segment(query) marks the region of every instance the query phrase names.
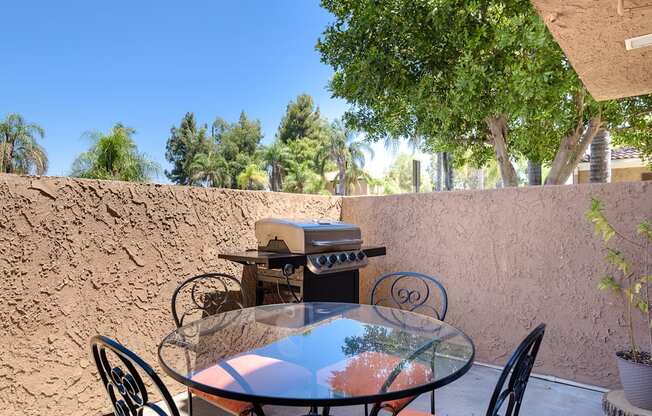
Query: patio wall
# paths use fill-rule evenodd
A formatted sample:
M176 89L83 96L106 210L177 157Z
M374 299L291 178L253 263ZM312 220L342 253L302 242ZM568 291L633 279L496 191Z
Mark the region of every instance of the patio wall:
M255 245L253 223L263 216L336 217L362 225L365 242L387 245L388 257L373 259L363 272L362 299L367 298L370 281L383 270L417 270L438 276L450 290L449 321L466 331L476 342L479 360L502 365L514 346L538 321L549 324L537 371L591 384L614 385L618 381L611 354L621 343L624 334L622 313L615 299L595 289L598 278L605 272L599 241L583 218L592 195L603 200L610 218L628 230L643 216L652 217L652 183L625 183L392 196L338 198L67 179L0 175L0 273L3 283L0 298L0 414L65 415L99 414L109 408L88 355L87 339L96 332L114 336L156 365L155 345L173 326L168 312L170 295L181 278L201 271L218 269L240 274L240 268L217 259L218 253ZM166 379L174 391L181 391L179 384Z
M366 244L386 244L388 255L383 259L373 259L362 274L361 299L368 299L370 284L381 272L405 270L419 271L437 276L447 288L450 300L447 320L467 332L476 344L478 361L502 366L517 343L538 323L545 322L548 326L536 372L552 375L594 385L613 386L618 383L613 353L625 341L624 316L616 297L596 289L597 282L607 271L599 237L593 236L591 227L583 217L593 196L603 201L609 218L622 230L632 234L636 223L645 217L652 218L652 181L602 185L584 185L371 197L353 197L343 199L343 220L361 225Z
M218 253L255 246L253 227L255 220L265 216L340 217L340 198L153 185L141 185L113 182L0 175L0 275L2 279L0 304L0 415L91 415L108 412L107 400L89 358L88 341L90 336L98 333L116 337L153 364L157 363L155 354L157 342L174 328L168 304L174 288L182 278L202 271L227 269L239 275L240 268L217 259ZM166 380L171 388L181 392L179 384Z

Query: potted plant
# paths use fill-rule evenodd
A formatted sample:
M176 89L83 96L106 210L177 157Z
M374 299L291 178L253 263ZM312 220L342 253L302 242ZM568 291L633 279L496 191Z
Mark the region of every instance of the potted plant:
M638 225L635 236L629 238L611 225L604 215L601 202L592 198L591 209L586 213L586 217L593 225L596 233L602 236L606 252L605 260L618 270L616 275L603 277L598 286L601 290L611 290L622 298L626 309L626 316L629 344L627 348L616 353L621 383L624 389L626 398L633 405L646 410L652 410L652 310L651 306L652 290L652 271L650 266L652 242L652 224L646 219ZM638 272L633 270L631 262L626 259L622 252L612 247L611 240L616 235L618 241L631 247L640 252L643 260L643 270ZM646 324L647 351L640 349L636 340L633 316L636 310L641 314Z

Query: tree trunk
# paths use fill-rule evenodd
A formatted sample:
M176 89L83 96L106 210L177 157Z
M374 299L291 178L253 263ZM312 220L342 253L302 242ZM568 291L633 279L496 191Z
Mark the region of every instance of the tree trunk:
M552 163L550 171L545 182L546 185L560 185L565 183L573 172L579 162L602 125L601 116L590 118L589 125L584 128L582 121L580 120L574 132L567 136L563 139Z
M496 160L500 169L503 184L505 187L512 186L518 186L518 176L510 160L507 145L507 123L504 116L500 116L498 117L491 117L486 119L486 123L491 133L494 146Z
M542 167L540 162L536 162L534 161L528 160L528 167L527 165L528 173L528 186L535 186L542 185Z
M453 158L451 154L447 152L446 154L445 173L445 185L447 191L452 191L454 188L454 177Z
M338 178L338 182L336 194L344 196L345 194L346 196L346 169L345 162L341 161L338 161L338 167L339 171Z
M435 187L435 191L437 191L438 192L442 190L442 185L443 163L443 153L439 151L436 155L436 168Z
M272 165L270 187L271 185L271 190L275 192L279 192L282 188L281 168L279 164L277 163L273 163Z
M609 132L603 129L600 129L595 136L590 146L590 172L589 179L591 183L605 183L610 182L611 176L611 153Z

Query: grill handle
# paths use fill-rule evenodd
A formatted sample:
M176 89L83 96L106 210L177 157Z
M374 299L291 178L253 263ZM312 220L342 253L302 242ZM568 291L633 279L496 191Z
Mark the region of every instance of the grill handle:
M363 239L342 239L338 240L313 240L311 243L312 245L320 247L325 247L345 245L357 245L363 243Z

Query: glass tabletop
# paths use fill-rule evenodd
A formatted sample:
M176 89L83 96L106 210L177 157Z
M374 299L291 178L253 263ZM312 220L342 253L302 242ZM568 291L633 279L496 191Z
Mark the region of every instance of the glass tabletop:
M182 327L165 337L159 346L159 360L166 373L178 381L197 391L226 398L264 404L308 406L331 406L370 403L412 396L443 386L462 376L470 368L474 355L474 344L463 332L441 321L412 312L378 306L338 303L299 303L295 304L267 305L227 312L202 319Z

